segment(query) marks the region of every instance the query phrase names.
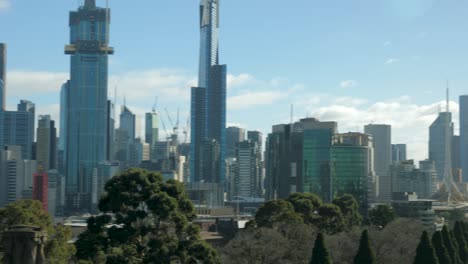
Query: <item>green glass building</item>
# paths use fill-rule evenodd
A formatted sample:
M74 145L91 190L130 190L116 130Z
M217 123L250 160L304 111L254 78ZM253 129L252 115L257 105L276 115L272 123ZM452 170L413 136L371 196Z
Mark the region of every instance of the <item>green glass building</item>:
M347 133L345 134L337 134L334 138L333 146L331 152L331 162L330 167L331 173L331 194L333 198L346 194L353 195L359 204L361 214L366 215L372 191L371 187L374 181L374 175L372 162L372 139L368 134L354 133Z

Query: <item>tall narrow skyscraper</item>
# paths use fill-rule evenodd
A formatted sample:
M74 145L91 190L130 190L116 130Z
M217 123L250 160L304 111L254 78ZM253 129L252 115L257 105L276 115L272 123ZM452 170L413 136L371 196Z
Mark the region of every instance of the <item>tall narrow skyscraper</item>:
M0 110L5 111L6 89L6 44L2 43L0 43L0 105L1 103Z
M145 118L145 142L149 144L150 148L150 160L154 160L156 156L156 153L155 148L159 138L159 117L155 109L152 112L146 113Z
M65 163L66 167L66 186L67 206L69 210L74 211L91 209L92 175L99 163L106 160L107 138L106 119L108 118L107 107L108 72L108 55L113 54L113 48L109 47L109 29L110 9L96 7L95 0L85 0L84 4L75 11L70 12L69 24L70 28L70 44L65 46L65 53L71 56L71 67L69 87L66 94L68 98L67 102L66 143Z
M446 157L451 155L451 144L454 132L454 126L452 120L452 116L450 112L440 112L437 118L431 125L429 131L429 160L434 161L438 180L443 181L446 168L447 165L450 169L446 170L450 170L452 166L450 158L450 164L447 164Z
M459 119L460 125L460 163L463 175L463 181L468 183L468 95L462 95L459 99L459 107L460 121Z
M226 65L219 65L218 40L219 18L219 0L202 0L200 6L200 49L199 72L198 87L192 87L191 110L191 151L190 155L191 177L191 182L198 182L215 183L224 188L225 176L226 128Z

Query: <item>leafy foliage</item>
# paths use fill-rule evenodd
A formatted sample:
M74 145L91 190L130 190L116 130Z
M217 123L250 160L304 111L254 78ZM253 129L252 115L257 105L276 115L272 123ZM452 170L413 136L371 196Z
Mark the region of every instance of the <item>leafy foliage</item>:
M387 205L379 205L369 211L369 221L371 225L374 225L379 226L383 228L388 224L394 220L395 220L396 216L394 210L391 206Z
M179 261L183 263L201 263L214 264L219 262L216 251L199 238L199 230L192 222L195 217L193 204L189 200L181 183L171 180L164 182L161 174L139 169L130 169L108 180L105 186L106 195L99 201L99 208L104 214L89 219L87 231L82 234L77 242L77 257L81 260L97 262L101 258L104 263L171 263L171 261Z
M310 264L331 264L332 262L331 258L325 245L324 237L322 233L318 233L313 250L312 257Z
M356 200L352 195L346 194L345 195L338 197L333 200L333 204L334 204L339 207L343 215L345 224L345 228L348 230L354 226L360 226L362 222L362 215L358 212L359 206L358 202Z
M434 249L429 239L428 232L424 231L421 237L421 240L416 252L416 256L414 262L414 264L437 264L439 263Z
M45 253L49 263L54 264L65 263L75 254L75 248L73 244L68 244L68 242L72 237L71 228L60 225L54 227L50 216L47 211L44 210L40 201L34 200L19 200L8 205L4 208L0 208L0 234L15 225L28 225L37 226L46 231L48 235L48 239L45 246Z
M354 264L374 264L375 262L375 255L371 247L367 230L363 230L360 241L359 248L357 254L354 259Z
M255 218L255 222L258 227L266 227L271 228L279 224L293 224L304 223L303 219L300 214L296 213L294 207L290 202L283 200L276 200L265 203L257 212Z

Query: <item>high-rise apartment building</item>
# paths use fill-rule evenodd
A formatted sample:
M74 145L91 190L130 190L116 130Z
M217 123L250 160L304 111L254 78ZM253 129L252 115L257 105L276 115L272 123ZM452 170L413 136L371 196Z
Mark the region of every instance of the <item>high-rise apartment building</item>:
M262 186L261 163L258 159L258 155L261 150L257 142L249 140L246 140L236 144L236 167L233 184L234 184L233 188L234 200L243 200L247 201L253 198L261 198L263 194Z
M246 132L245 129L237 127L229 127L227 128L226 129L226 159L235 157L236 148L236 144L245 140L245 136Z
M468 183L468 95L462 95L459 99L459 109L460 135L460 166L462 170L463 176L463 181Z
M110 10L106 8L101 8L96 6L95 0L85 0L84 4L75 11L70 12L69 24L70 28L70 44L65 46L65 54L69 54L71 59L70 68L70 80L66 86L66 109L60 112L66 112L66 121L62 126L66 131L65 140L66 192L68 209L72 211L89 210L91 206L91 196L93 181L93 173L99 163L106 160L108 130L106 126L109 115L107 108L108 66L108 55L113 54L113 48L109 47L109 32Z
M452 166L451 161L448 165L446 159L451 153L451 144L454 132L454 128L452 120L452 116L450 112L440 112L437 118L431 125L429 131L429 160L434 161L438 179L439 181L443 180L447 166L450 168L446 171L451 171Z
M202 0L200 6L200 49L199 68L198 87L192 87L191 108L191 145L190 162L191 170L190 175L192 183L199 182L212 183L211 186L219 185L215 189L224 188L225 178L226 126L226 65L219 65L218 41L219 19L219 0ZM220 200L218 204L223 204Z
M377 177L378 175L379 189L379 195L378 199L382 202L389 202L391 199L391 182L390 173L389 169L392 162L392 156L391 133L391 126L383 124L369 124L364 127L365 133L371 135L373 139L374 159L374 166Z
M50 115L43 115L39 117L37 132L37 150L36 159L39 167L37 171L46 172L53 169L57 169L57 144L55 122L51 119Z

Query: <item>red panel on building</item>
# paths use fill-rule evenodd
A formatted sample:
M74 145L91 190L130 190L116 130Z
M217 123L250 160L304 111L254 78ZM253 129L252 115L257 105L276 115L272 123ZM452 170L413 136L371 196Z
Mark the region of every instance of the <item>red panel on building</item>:
M40 173L35 173L33 176L33 199L41 201L43 206L43 209L47 211L48 209L48 177L47 173L42 172Z

